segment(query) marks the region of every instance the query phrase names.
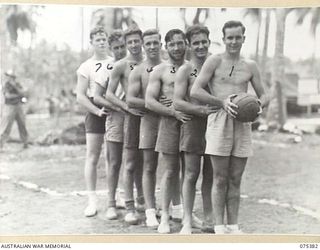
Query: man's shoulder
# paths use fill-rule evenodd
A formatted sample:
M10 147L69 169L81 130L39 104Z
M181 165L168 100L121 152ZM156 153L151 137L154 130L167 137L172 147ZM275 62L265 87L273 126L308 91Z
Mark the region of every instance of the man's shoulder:
M178 72L180 72L182 74L188 74L192 72L192 71L195 67L195 65L190 61L188 61L186 62L179 67Z
M243 57L242 59L244 63L248 64L249 66L253 66L257 65L256 61L252 59Z
M79 69L86 67L89 65L91 65L93 61L93 57L91 57L87 59L80 64Z
M167 61L163 61L165 62L162 62L154 67L154 71L156 72L160 72L164 70L169 67L169 65Z
M207 60L216 61L220 63L221 63L222 59L223 61L224 56L225 55L221 53L219 54L212 54L208 56Z
M127 66L128 62L127 58L125 58L127 57L123 58L115 62L114 63L114 69L119 70L117 71L125 70Z
M255 60L248 58L242 57L241 60L247 67L252 72L258 69L258 66Z
M135 66L133 71L137 72L141 72L145 70L147 67L148 69L148 65L147 61L145 61L141 62L140 64L138 64Z

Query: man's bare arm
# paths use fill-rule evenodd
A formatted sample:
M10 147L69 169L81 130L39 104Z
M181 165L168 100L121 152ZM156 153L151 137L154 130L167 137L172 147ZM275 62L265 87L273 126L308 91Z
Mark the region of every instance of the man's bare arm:
M158 100L160 94L161 84L161 76L163 72L161 65L160 67L155 69L150 75L149 82L146 92L146 107L151 110L161 115L166 116L172 116L176 118L176 119L180 121L185 122L191 119L191 116L180 112L175 110L172 106L168 107L160 103Z
M158 100L160 93L161 87L161 83L162 67L160 66L155 68L153 72L151 72L149 80L149 83L146 90L146 95L145 102L146 108L147 108L161 115L170 116L174 116L174 110L161 104Z
M94 103L95 103L108 109L110 109L118 111L120 110L119 108L115 106L104 97L104 95L106 92L106 88L105 88L98 83L96 81L96 86L94 96Z
M107 89L106 98L113 104L117 106L126 111L128 110L128 106L127 106L126 102L120 99L115 95L118 84L122 84L120 80L121 80L121 77L125 70L125 62L123 61L118 61L114 66L113 70L112 70L108 88ZM122 86L123 88L125 87L123 86Z
M257 65L254 61L253 61L249 63L249 66L252 73L251 83L260 101L261 105L262 109L263 108L268 105L269 101L269 99L265 92L263 85L262 85L260 72Z
M210 56L205 62L203 65L201 70L191 89L191 91L190 95L201 102L209 105L216 106L222 108L223 106L223 100L221 100L208 93L205 89L212 78L215 72L215 71L219 64L221 59L217 56Z
M142 69L142 65L135 67L133 71L131 72L129 77L128 92L126 100L127 103L130 108L137 108L143 110L145 109L145 100L139 96L141 96L142 89L141 78Z
M203 103L206 103L217 108L223 108L228 114L234 118L236 117L237 113L235 110L237 107L231 100L234 95L229 95L226 99L222 100L208 93L205 89L209 82L215 74L215 71L221 62L221 56L210 56L205 62L201 70L199 75L194 83L193 87L191 89L191 96L196 99Z
M105 109L100 109L93 104L86 95L89 84L89 80L80 74L78 74L77 77L77 86L76 90L77 98L77 102L87 109L90 112L100 117L107 114L104 110Z
M215 111L216 109L212 107L194 104L190 102L186 101L187 91L188 91L189 79L190 72L191 66L189 65L184 65L179 68L179 69L176 76L176 82L174 90L174 101L173 99L174 107L175 109L182 112L199 116L206 116Z

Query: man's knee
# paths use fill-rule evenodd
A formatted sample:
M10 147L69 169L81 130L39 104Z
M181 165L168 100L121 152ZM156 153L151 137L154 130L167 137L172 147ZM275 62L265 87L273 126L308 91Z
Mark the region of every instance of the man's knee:
M109 152L109 166L115 167L119 166L119 168L122 162L122 155L117 153L118 152Z
M185 173L185 181L186 181L190 183L194 184L196 183L200 172L199 169L194 169L190 170L187 170Z
M144 174L149 176L150 175L154 175L156 172L156 166L154 164L150 163L148 164L144 164L143 169Z
M98 162L100 154L99 155L100 151L99 152L92 150L88 150L87 154L86 161L90 164L96 165Z
M226 188L228 183L228 178L227 176L219 175L217 177L216 175L213 183L215 187L216 186L219 189Z
M235 175L230 175L229 180L229 185L232 185L234 187L239 188L241 184L241 175L237 175L233 174Z

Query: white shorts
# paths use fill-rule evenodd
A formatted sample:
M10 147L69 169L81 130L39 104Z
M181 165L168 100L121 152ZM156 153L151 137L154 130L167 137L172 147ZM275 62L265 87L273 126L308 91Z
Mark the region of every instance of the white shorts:
M252 148L251 127L251 122L244 123L236 120L229 115L222 109L217 112L210 114L208 118L206 134L206 148L205 153L210 155L227 156L233 156L246 158L247 157L252 156L253 152Z

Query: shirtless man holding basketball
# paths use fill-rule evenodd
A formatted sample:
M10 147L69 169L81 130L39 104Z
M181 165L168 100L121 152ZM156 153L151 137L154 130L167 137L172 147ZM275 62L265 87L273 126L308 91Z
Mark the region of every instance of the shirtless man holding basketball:
M107 90L106 99L123 110L125 111L124 130L124 147L123 151L125 156L123 180L124 180L125 201L127 213L124 219L128 224L138 224L138 218L135 212L136 209L133 191L134 182L137 189L137 197L136 201L139 206L144 206L144 202L142 186L142 154L138 147L139 145L139 136L140 118L144 113L143 111L136 109L129 108L125 100L116 95L116 91L120 83L126 95L128 91L128 79L131 72L135 66L141 63L143 59L142 50L142 31L136 27L131 27L124 32L124 36L127 48L129 52L128 56L115 63L111 75L108 89Z
M210 56L206 61L203 66L200 73L191 89L191 97L209 105L216 106L221 110L208 116L206 136L206 148L205 153L210 155L213 167L213 208L215 219L215 230L216 234L234 233L241 233L238 224L238 215L240 199L240 186L242 177L248 157L252 155L251 128L251 123L243 123L234 119L237 114L236 110L237 106L231 102L237 93L247 92L249 82L251 83L261 103L261 108L267 105L268 101L261 83L260 74L257 65L254 61L244 58L240 55L241 47L245 40L245 28L241 22L235 21L226 22L222 30L223 34L223 41L225 45L225 51L223 54ZM224 214L225 208L227 213L227 226L224 225ZM210 90L210 94L205 90L208 86Z

